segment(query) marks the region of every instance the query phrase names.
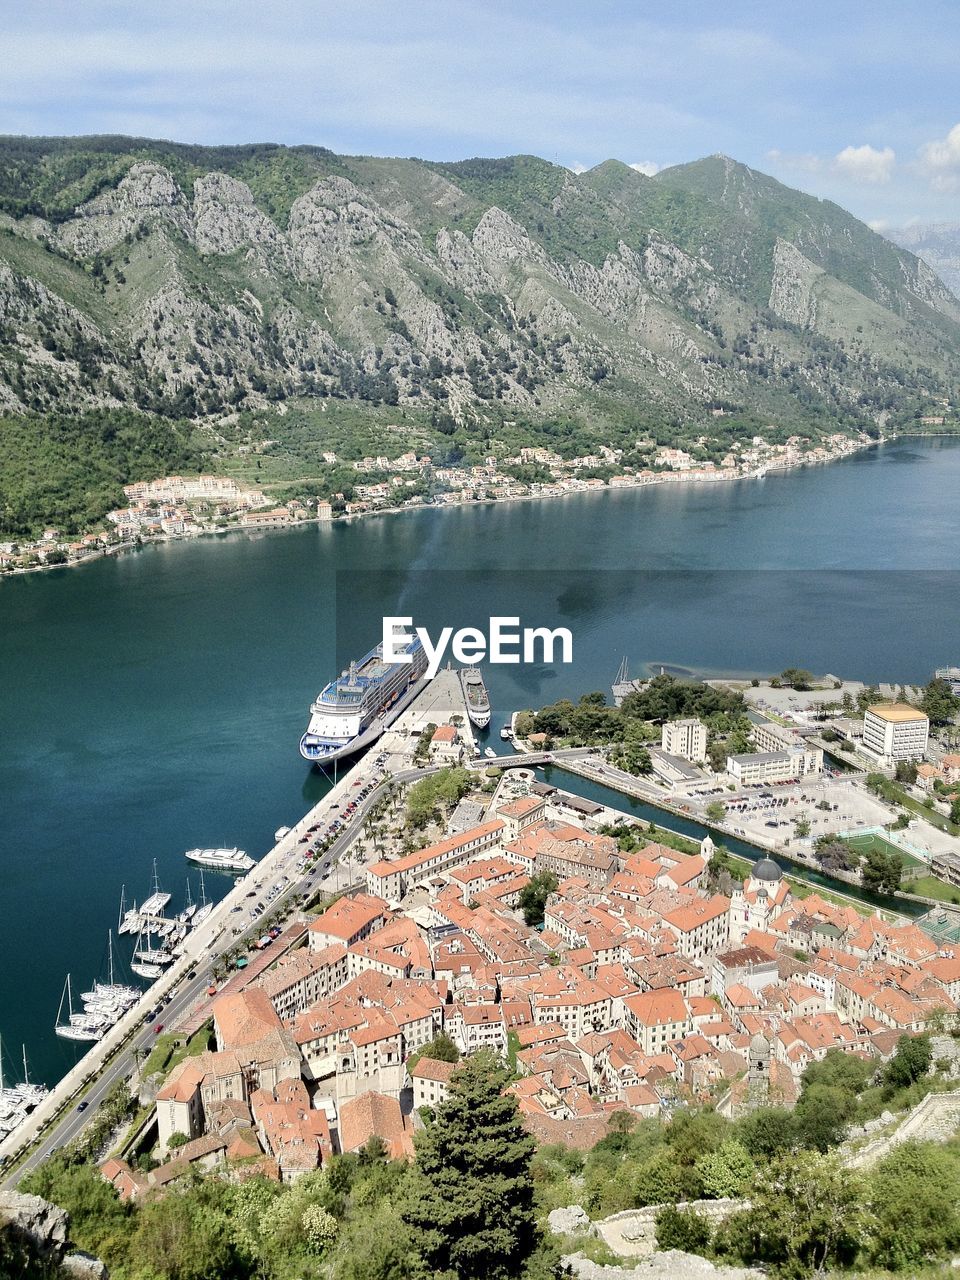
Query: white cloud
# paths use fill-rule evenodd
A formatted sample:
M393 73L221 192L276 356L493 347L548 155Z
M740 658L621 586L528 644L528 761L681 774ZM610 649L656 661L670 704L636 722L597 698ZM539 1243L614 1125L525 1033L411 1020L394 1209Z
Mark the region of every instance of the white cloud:
M883 218L867 220L867 225L874 231L881 234L887 231L891 225L889 220Z
M948 133L945 138L926 143L920 150L920 166L923 173L930 178L931 185L936 191L951 192L960 187L960 124L956 124Z
M843 176L857 183L876 184L884 184L890 180L896 159L894 150L889 146L878 150L867 143L859 147L849 146L840 151L835 157L833 163L834 170Z
M664 167L652 161L631 162L629 167L646 176L652 177Z
M587 172L587 167L584 163L577 162L568 166L571 172L577 175Z

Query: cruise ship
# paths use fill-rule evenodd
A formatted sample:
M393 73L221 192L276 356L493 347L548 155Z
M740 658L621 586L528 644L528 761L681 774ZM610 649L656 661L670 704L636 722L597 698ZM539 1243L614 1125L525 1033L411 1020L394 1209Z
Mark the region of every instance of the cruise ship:
M420 687L427 664L427 658L419 637L413 636L401 650L413 659L410 663L389 663L383 659L382 645L378 645L324 688L310 708L310 722L300 741L300 754L310 762L324 764L349 756L375 742L412 699Z
M184 856L190 861L210 869L233 872L246 872L253 868L255 864L254 859L237 848L196 848L186 852Z
M460 681L470 721L479 728L485 728L489 725L491 717L491 709L488 694L480 670L474 666L460 670Z

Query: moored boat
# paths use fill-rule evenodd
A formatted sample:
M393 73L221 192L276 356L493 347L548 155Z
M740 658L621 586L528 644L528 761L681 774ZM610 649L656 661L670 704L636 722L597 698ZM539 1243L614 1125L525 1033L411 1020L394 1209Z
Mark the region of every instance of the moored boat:
M461 669L459 676L469 718L474 725L480 728L485 728L490 724L491 710L489 698L480 670L475 667Z
M242 850L235 848L198 848L187 851L184 856L190 861L209 869L239 873L249 871L255 864L254 860Z

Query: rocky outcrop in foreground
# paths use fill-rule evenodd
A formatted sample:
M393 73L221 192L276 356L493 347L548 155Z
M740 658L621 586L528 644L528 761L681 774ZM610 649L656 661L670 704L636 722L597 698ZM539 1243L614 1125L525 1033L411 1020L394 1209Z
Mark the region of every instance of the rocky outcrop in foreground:
M69 1215L62 1209L37 1196L0 1191L0 1277L39 1274L44 1266L51 1277L60 1277L64 1280L108 1280L108 1271L102 1262L83 1253L69 1251Z
M655 1253L630 1267L600 1265L579 1254L563 1257L563 1263L578 1280L762 1280L763 1273L755 1269L719 1266L702 1257L674 1250Z

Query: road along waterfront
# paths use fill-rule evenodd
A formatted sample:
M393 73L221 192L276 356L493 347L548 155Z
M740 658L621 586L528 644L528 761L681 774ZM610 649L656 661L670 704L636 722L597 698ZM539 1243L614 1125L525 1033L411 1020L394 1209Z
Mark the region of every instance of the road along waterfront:
M253 884L260 896L276 885L278 906L292 906L300 896L311 896L360 834L364 817L386 789L398 783L411 782L436 770L435 765L386 775L367 758L344 776L249 873L240 878L203 924L186 939L181 957L144 994L140 1001L67 1073L35 1111L0 1146L0 1185L15 1185L20 1177L77 1136L116 1083L134 1074L140 1053L149 1049L155 1037L152 1016L144 1026L148 1014L163 1004L162 1016L171 1027L192 1011L210 983L213 965L223 952L234 947L246 936L260 931L248 918L254 913L247 896ZM342 832L322 855L299 875L294 870L303 855L303 838L315 826L338 816L341 804L355 795L357 786L371 786ZM246 930L227 933L234 912L246 911ZM83 1096L88 1106L80 1113L72 1103L92 1084Z
M494 745L509 712L608 687L625 652L634 675L658 660L705 672L770 674L788 663L867 680L926 681L935 667L955 663L960 595L948 570L960 568L960 441L900 441L829 466L722 485L669 485L524 503L409 512L388 519L167 544L66 571L19 577L0 587L0 865L4 897L0 910L0 1032L7 1047L26 1043L31 1075L52 1084L79 1060L76 1047L55 1037L53 1026L66 972L86 986L97 973L124 882L129 900L146 892L156 856L162 887L182 897L187 871L182 851L194 846L238 845L257 857L272 846L274 830L315 806L330 784L301 760L296 748L318 689L379 638L383 615L414 613L426 627L472 609L490 618L508 597L527 625L569 625L575 641L573 665L485 669L494 722L477 740ZM207 876L208 898L229 887L225 878ZM898 627L889 626L890 599L899 601Z

